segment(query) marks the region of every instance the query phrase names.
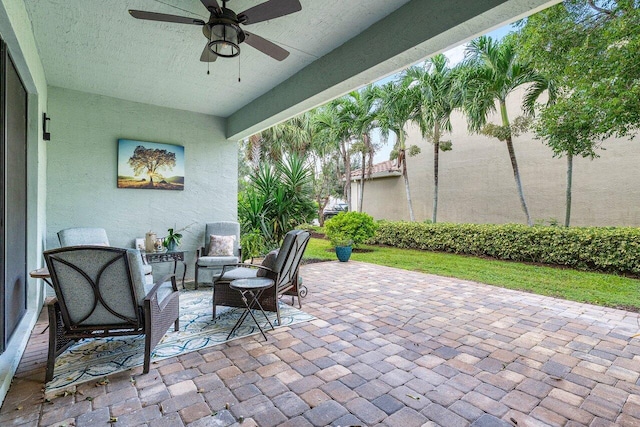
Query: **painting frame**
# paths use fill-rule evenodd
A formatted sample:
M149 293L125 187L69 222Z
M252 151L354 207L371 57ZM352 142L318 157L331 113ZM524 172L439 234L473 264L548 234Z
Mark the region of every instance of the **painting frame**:
M169 190L183 191L185 179L185 150L183 145L128 139L118 139L117 157L117 188L134 189Z

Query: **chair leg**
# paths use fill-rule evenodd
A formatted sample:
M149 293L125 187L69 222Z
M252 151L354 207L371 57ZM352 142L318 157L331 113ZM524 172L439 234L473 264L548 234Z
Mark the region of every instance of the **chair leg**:
M143 372L144 374L149 373L150 369L151 346L151 339L150 332L145 333L145 344L144 357Z
M45 376L45 383L53 379L55 363L56 357L77 341L69 338L63 335L64 331L64 326L62 321L62 317L59 305L57 302L47 302L48 315L49 321L49 336L48 355Z
M49 326L49 333L48 354L45 377L45 383L51 381L53 377L55 362L56 355L57 335L57 323L56 319L57 315L53 304L48 306Z
M194 278L195 284L195 290L198 290L198 275L199 267L197 263L195 265L195 280Z

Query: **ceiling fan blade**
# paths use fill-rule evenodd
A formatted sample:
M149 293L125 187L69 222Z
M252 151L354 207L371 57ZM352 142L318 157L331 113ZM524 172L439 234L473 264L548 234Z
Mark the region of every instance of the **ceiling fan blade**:
M204 20L192 18L160 13L144 11L136 10L128 10L132 17L139 19L157 21L175 23L189 24L198 25L203 25L205 24Z
M201 0L202 4L209 10L212 8L214 8L217 10L221 9L217 1L218 0Z
M246 10L238 15L239 19L245 24L252 24L276 18L300 11L302 7L299 0L270 0Z
M251 33L245 31L246 39L245 37L245 42L249 45L271 57L279 61L282 61L288 57L290 53L286 50L275 44L261 37Z
M215 62L217 58L217 55L212 52L211 51L208 47L208 44L206 44L204 49L201 55L200 60L202 62Z

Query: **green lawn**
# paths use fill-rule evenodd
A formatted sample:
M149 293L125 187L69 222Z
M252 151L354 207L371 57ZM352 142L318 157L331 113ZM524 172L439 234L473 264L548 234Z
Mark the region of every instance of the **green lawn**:
M375 246L361 246L372 251L363 253L352 253L352 260L451 277L466 279L511 289L522 290L534 293L604 306L622 308L640 312L640 280L613 275L495 260L468 256ZM306 250L305 258L336 260L335 255L328 240L312 238Z

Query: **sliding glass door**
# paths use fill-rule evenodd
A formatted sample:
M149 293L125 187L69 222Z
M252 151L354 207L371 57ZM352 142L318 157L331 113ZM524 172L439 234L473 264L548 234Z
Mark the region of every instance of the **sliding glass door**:
M27 212L26 197L27 167L26 163L27 143L27 93L4 43L0 40L0 185L0 352L4 352L8 342L26 311L27 305L26 260L26 232Z

